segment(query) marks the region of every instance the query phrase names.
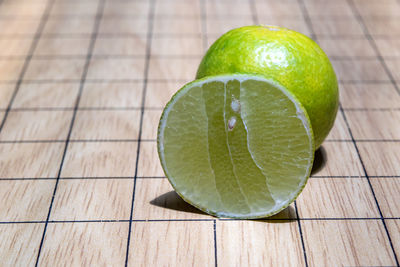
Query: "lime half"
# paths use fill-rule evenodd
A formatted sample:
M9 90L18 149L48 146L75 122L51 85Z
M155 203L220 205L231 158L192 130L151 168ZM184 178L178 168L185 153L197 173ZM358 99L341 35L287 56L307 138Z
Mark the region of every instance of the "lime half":
M312 167L314 152L314 144L311 124L305 110L292 94L278 84L260 76L241 74L230 74L227 75L210 76L187 84L175 94L166 106L160 120L158 132L158 150L162 166L167 177L178 194L187 202L205 212L220 217L245 218L256 218L267 217L277 213L294 201L305 185Z

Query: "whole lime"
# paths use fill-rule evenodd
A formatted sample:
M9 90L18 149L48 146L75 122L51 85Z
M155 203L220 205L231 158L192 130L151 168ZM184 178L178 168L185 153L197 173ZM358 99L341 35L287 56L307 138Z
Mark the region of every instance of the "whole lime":
M247 26L234 29L221 36L209 49L200 64L197 73L197 79L212 75L232 73L247 73L260 74L269 79L279 83L293 93L305 108L311 121L315 140L315 148L319 147L333 126L337 113L339 98L337 79L333 68L327 56L313 40L302 34L285 28L274 26Z

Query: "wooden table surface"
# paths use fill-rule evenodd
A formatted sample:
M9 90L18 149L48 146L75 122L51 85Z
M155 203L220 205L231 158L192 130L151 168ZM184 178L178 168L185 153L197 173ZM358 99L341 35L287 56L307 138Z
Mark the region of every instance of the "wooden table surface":
M0 266L317 266L397 266L400 258L400 0L347 0L329 1L307 0L221 0L165 0L137 1L115 0L0 0ZM329 55L339 78L341 104L334 129L317 154L312 177L296 202L278 215L266 220L248 221L219 219L206 215L182 201L172 189L161 168L156 151L156 129L163 106L178 88L193 79L199 61L206 48L221 34L234 27L261 23L281 25L301 32L316 40Z

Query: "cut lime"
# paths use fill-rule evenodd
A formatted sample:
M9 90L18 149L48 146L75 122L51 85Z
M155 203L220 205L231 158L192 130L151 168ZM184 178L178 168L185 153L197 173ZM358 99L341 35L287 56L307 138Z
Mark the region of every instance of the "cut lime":
M203 211L219 217L246 218L258 218L270 216L277 213L294 201L305 185L310 173L313 161L314 145L312 130L308 116L301 104L283 87L260 76L241 74L231 74L228 75L211 76L189 83L177 92L166 106L160 120L158 135L158 150L162 166L170 182L179 195L186 201Z

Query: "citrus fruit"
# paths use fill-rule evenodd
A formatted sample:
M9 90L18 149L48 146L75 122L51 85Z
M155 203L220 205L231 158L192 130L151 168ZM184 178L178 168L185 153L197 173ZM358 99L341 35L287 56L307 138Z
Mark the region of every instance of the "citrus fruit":
M313 40L302 34L285 28L274 26L247 26L232 30L221 36L209 49L199 65L197 78L213 75L228 73L253 73L260 74L271 80L278 82L294 94L305 108L310 118L314 134L316 148L319 147L328 134L334 123L338 107L338 88L336 76L328 58L322 50Z
M312 128L306 112L302 106L290 92L280 85L259 75L231 74L206 77L187 84L176 93L165 107L160 120L158 131L158 150L161 163L165 173L174 189L184 200L205 212L220 217L245 218L255 218L266 217L277 213L288 206L296 198L303 188L309 176L313 162L314 146Z

